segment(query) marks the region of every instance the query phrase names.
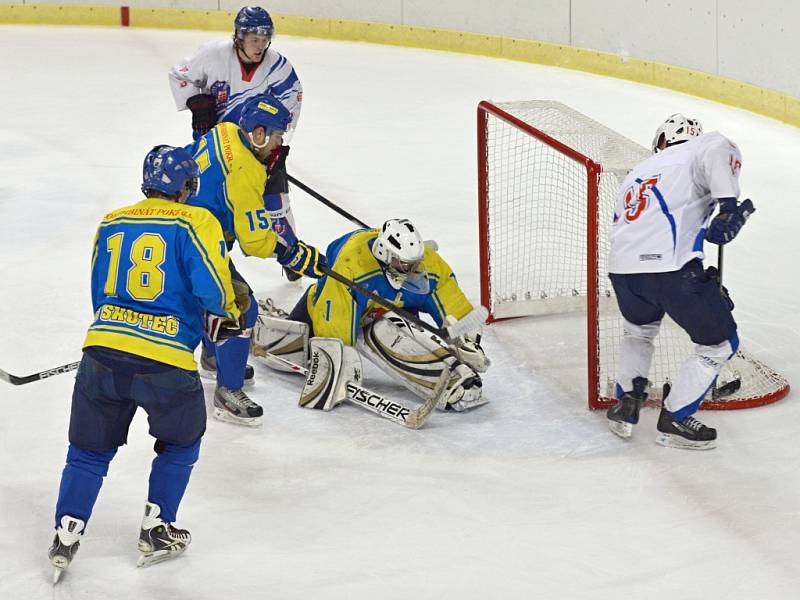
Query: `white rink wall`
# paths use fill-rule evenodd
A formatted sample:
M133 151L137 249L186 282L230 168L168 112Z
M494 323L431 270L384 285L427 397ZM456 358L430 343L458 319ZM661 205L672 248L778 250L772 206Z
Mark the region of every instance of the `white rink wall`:
M800 49L800 4L791 0L771 0L764 2L741 0L496 0L489 4L484 0L285 0L272 0L262 4L268 11L283 15L329 18L445 29L535 40L603 51L683 67L733 79L795 96L800 96L800 62L794 59ZM218 10L236 10L247 2L216 0L131 0L61 0L54 2L26 1L21 4L98 5Z

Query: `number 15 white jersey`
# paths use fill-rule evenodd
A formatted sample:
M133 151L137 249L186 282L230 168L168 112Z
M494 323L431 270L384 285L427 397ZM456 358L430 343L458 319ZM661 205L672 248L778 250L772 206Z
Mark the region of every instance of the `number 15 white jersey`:
M736 145L718 132L712 132L683 143L668 147L640 163L627 175L617 196L610 241L609 273L650 273L675 271L694 258L703 258L703 241L709 219L719 198L738 198L740 192L738 178L741 165L741 153Z

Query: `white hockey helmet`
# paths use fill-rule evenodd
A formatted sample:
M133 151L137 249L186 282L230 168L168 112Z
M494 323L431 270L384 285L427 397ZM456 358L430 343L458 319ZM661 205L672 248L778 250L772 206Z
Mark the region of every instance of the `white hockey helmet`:
M672 115L663 123L657 128L652 144L652 152L657 153L660 149L662 135L666 146L687 141L693 138L701 135L703 131L701 123L695 119L688 118L679 113Z
M406 219L390 219L383 224L381 231L374 241L372 247L372 252L374 256L383 267L387 278L393 288L400 289L407 278L414 273L422 260L425 247L421 236L413 224Z

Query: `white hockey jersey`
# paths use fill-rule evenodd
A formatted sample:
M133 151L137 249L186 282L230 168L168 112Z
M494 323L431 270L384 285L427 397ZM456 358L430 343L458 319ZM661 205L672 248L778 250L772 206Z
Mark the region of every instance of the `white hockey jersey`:
M209 42L200 47L196 53L173 66L169 73L170 84L178 111L186 109L186 100L200 93L210 94L216 98L218 120L238 123L240 112L246 100L258 94L269 93L280 100L292 115L290 129L296 128L302 101L302 87L290 61L270 47L259 65L248 74L240 63L232 39Z
M686 142L666 148L640 163L627 175L617 196L610 241L609 273L633 273L668 272L677 270L692 259L704 257L703 246L705 230L719 198L738 198L740 192L738 180L742 158L737 146L720 133L712 132Z

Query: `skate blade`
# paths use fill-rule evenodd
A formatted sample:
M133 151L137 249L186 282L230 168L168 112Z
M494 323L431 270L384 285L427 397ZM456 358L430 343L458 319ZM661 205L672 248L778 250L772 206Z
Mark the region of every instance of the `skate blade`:
M66 569L66 567L63 568L59 567L54 567L54 570L52 580L52 584L55 585L58 583L62 575Z
M633 425L629 423L622 421L615 421L608 419L608 426L610 431L619 437L623 439L630 439L632 435L633 429Z
M237 417L225 410L214 407L213 414L216 419L220 421L253 428L257 428L262 426L263 417Z
M697 450L710 450L716 448L716 440L700 441L691 441L679 436L671 434L659 433L655 443L667 447L682 449Z
M200 377L205 380L212 381L216 381L216 371L211 371L200 367L198 370ZM254 377L249 379L245 379L243 383L243 387L252 387L255 385L255 381Z
M170 550L161 550L153 552L141 553L137 563L137 568L145 568L165 561L178 556L184 552L186 548L184 546L183 548Z

